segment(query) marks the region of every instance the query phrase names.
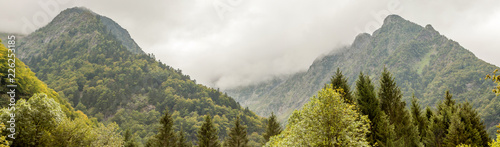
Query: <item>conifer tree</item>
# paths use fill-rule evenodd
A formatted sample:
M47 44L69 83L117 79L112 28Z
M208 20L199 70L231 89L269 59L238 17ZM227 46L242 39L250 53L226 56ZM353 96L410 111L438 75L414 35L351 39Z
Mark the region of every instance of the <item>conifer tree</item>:
M449 126L450 128L452 118L456 111L457 107L455 104L455 100L452 99L452 94L448 91L445 92L444 100L442 101L438 104L436 113L432 116L431 121L431 128L433 137L431 142L432 146L440 147L438 146L444 146L444 140L448 132Z
M203 122L202 126L198 132L197 139L198 137L198 146L201 147L218 147L220 146L217 134L219 134L218 133L211 120L211 116L210 115L206 115L204 123Z
M396 140L396 134L394 130L394 126L389 124L389 122L386 114L382 111L380 111L380 117L375 117L377 118L373 121L378 124L374 133L375 140L376 142L371 146L388 147L396 147L403 146L402 140Z
M417 126L421 139L420 141L425 144L429 141L425 140L427 139L430 132L429 127L429 122L427 116L426 118L426 114L423 113L416 97L413 94L412 98L411 109L412 119L415 126ZM431 112L429 108L429 112L432 113L432 110Z
M179 136L178 134L179 139L177 141L177 147L187 147L191 146L191 145L187 143L184 132L182 128L183 127L180 127Z
M478 115L473 109L471 105L467 102L462 104L461 104L456 114L452 118L451 123L445 138L444 142L446 146L456 146L460 144L464 144L474 146L487 146L489 141L488 135L484 129L485 128Z
M425 118L427 122L426 134L422 138L422 143L427 147L433 147L435 145L434 142L435 138L434 133L432 129L432 128L434 125L433 120L434 116L434 112L428 107L426 107L425 112Z
M377 125L375 120L381 111L379 106L379 102L377 98L376 97L373 84L371 84L371 81L369 77L364 75L363 73L360 73L358 79L356 83L356 93L355 93L358 105L358 108L363 115L367 115L369 120L371 121L370 128L370 132L367 137L367 141L369 141L370 145L374 145L377 141L375 140L378 128L377 130Z
M431 119L434 114L432 110L427 106L425 112L426 110L425 115L426 118L428 122L429 120L429 125L431 123Z
M403 117L407 116L406 115L402 110L406 109L405 108L406 103L401 100L402 96L400 89L398 88L394 78L392 76L387 69L387 68L384 67L380 81L380 88L378 93L381 104L381 108L389 117L390 122L391 124L395 124L396 129L404 123Z
M280 125L277 120L276 115L275 116L273 111L271 114L271 115L268 120L267 124L266 131L263 136L265 140L265 142L268 142L270 138L271 137L280 134L282 131L282 129Z
M160 122L162 126L161 126L157 135L156 134L157 143L156 141L157 146L166 147L174 146L176 144L177 140L176 135L174 132L173 124L173 120L171 114L169 114L168 108L167 108L164 115L161 119Z
M367 140L372 146L376 144L380 146L393 146L396 144L395 140L394 126L391 126L387 120L387 116L381 110L379 105L379 101L376 97L373 84L371 82L370 78L360 73L359 77L356 83L356 93L355 93L358 105L358 108L363 115L367 115L371 122L370 125L370 132L367 136Z
M342 92L340 92L341 96L344 100L346 102L351 104L355 102L351 92L349 84L347 83L347 79L342 73L338 67L335 75L331 77L331 83L334 89L342 89Z
M400 90L396 83L395 79L392 76L385 66L380 79L380 88L378 93L380 100L381 104L381 108L387 115L389 119L390 124L394 125L397 136L404 140L404 146L422 146L420 141L420 137L418 134L418 130L415 125L411 123L412 121L409 113L405 107L406 103L402 101L402 95Z
M230 129L227 140L225 144L225 146L230 147L247 147L248 141L249 141L247 135L246 127L241 124L240 122L240 118L238 115L236 121L235 119L234 127Z

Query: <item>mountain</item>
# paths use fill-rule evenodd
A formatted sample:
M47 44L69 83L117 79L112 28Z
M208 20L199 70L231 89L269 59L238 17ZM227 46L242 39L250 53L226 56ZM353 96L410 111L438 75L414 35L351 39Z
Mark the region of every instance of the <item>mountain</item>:
M3 91L0 95L0 106L9 106L10 102L10 97L8 93L12 88L7 87L7 85L18 85L14 88L15 94L15 100L18 101L21 99L28 99L37 93L45 93L48 97L53 99L57 102L61 104L61 110L67 115L65 116L74 117L75 115L74 108L70 104L70 103L61 97L52 89L47 87L45 83L39 80L31 70L24 63L14 56L13 55L14 59L8 57L9 54L12 54L8 50L4 45L8 40L0 39L0 76L1 82L0 91ZM11 82L8 73L12 73L9 69L14 69L15 71L14 76L15 74L14 82ZM10 63L16 63L14 68L9 67Z
M390 15L384 19L383 25L371 35L366 33L359 34L351 45L331 51L328 55L316 59L307 71L297 73L285 78L277 78L263 83L226 90L227 93L244 106L247 106L258 114L266 117L272 112L278 114L280 120L285 121L293 110L301 108L312 96L326 84L339 68L347 78L352 90L360 72L370 76L378 85L379 76L385 66L394 76L404 95L407 106L413 93L418 98L420 103L424 106L434 107L442 98L448 88L453 95L454 99L471 102L481 115L490 132L494 130L493 126L500 121L500 97L495 97L491 90L494 85L491 81L483 80L486 74L493 72L497 67L482 60L456 42L445 37L438 32L430 25L423 27L395 15Z
M129 128L142 144L150 137L156 133L159 126L159 120L167 108L174 120L174 128L178 131L181 127L189 141L196 141L196 134L202 123L204 115L211 114L216 127L219 128L219 139L225 139L227 132L225 128L229 128L236 117L240 116L242 124L247 126L249 136L254 136L250 142L257 144L260 135L264 130L264 119L247 109L243 109L235 100L218 90L198 84L187 75L182 74L181 70L172 68L156 60L152 54L145 54L130 37L129 33L112 20L84 8L75 7L63 11L52 20L49 24L20 40L18 51L18 56L35 72L37 77L56 91L76 109L103 122L115 122L124 130Z

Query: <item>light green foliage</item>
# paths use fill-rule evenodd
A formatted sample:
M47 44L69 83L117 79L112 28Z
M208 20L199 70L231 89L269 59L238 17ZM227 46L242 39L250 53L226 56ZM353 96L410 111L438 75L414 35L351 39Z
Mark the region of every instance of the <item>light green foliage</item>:
M143 54L136 44L130 37L128 33L111 20L82 8L70 8L62 12L50 23L19 41L22 46L17 50L20 58L35 72L37 77L59 93L61 98L69 101L67 108L71 104L89 116L108 123L115 122L122 128L127 128L136 136L138 144L144 144L148 138L156 133L162 113L167 107L173 115L174 130L179 131L179 123L183 125L187 141L195 141L197 132L204 118L192 114L211 114L215 117L221 117L214 124L221 128L229 128L229 127L239 114L242 121L248 126L247 131L251 133L256 132L261 135L264 131L264 119L249 111L244 110L239 104L226 94L218 90L201 85L180 70L176 69L158 61L152 54ZM225 129L221 129L218 135L222 138L228 137ZM0 59L7 56L2 55Z
M500 147L500 124L499 124L496 126L499 130L497 130L497 136L496 140L492 141L494 142L489 143L489 146L492 147Z
M340 69L351 87L355 87L355 82L360 72L372 77L374 81L378 81L384 66L390 69L403 94L402 101L409 105L413 92L418 99L422 106L436 106L442 98L442 93L448 89L453 92L457 101L462 102L468 100L484 120L490 133L494 132L494 124L500 123L500 98L490 91L494 85L499 85L483 79L484 75L499 68L478 58L474 54L463 47L457 42L442 35L429 25L424 27L394 15L389 15L379 29L374 32L368 32L358 35L354 40L351 45L335 49L328 55L319 57L315 60L307 71L301 72L288 76L278 77L269 81L248 86L240 87L226 91L239 102L246 105L257 114L264 116L269 116L271 112L275 112L281 122L285 122L294 109L300 109L307 101L309 97L315 95L317 91L324 87L324 83L330 83L330 79L337 69Z
M459 145L455 146L457 147L471 147L471 145L461 144Z
M50 141L50 135L58 126L62 122L66 119L65 115L62 111L60 105L53 99L47 98L47 95L41 93L39 94L35 94L27 101L23 99L19 100L15 105L16 109L14 112L16 120L16 139L11 146L42 146L47 145ZM0 110L0 114L1 122L5 122L10 119L11 111L5 108Z
M368 118L359 114L354 105L346 103L336 91L329 84L325 89L319 91L317 96L312 97L308 103L299 111L295 111L289 119L287 127L282 133L272 138L265 146L368 146L368 143L365 137L368 132L369 122Z
M119 126L115 123L109 123L108 125L100 124L99 124L97 128L93 130L93 134L95 135L95 139L91 144L91 146L108 147L113 147L122 146L124 142L123 143L123 138L118 131L119 131Z
M95 141L95 133L94 135L92 131L94 129L89 125L90 121L85 118L80 118L73 120L65 119L61 122L59 124L49 135L50 141L48 142L49 146L87 146L91 144L91 142Z
M234 123L234 125L230 130L228 137L224 143L224 146L229 147L247 147L248 145L249 140L248 139L246 128L245 126L241 124L240 119L240 117L238 116Z
M498 71L498 69L496 69L491 76L488 74L485 79L490 79L495 83L498 85L494 88L496 89L491 90L495 93L497 94L495 95L500 95L500 75L496 75L496 74Z
M39 93L34 95L28 100L21 99L15 104L16 110L14 113L16 117L16 139L12 142L11 146L87 146L96 145L95 142L105 142L107 143L97 145L103 145L110 144L108 140L115 138L113 134L117 134L118 126L107 126L116 129L110 129L103 126L99 128L94 128L93 126L103 125L91 120L90 120L80 111L75 112L75 119L67 118L61 108L60 104L51 98L48 98L46 94ZM1 122L5 122L10 119L11 111L9 111L5 108L0 109Z
M17 85L16 90L16 100L23 99L28 99L36 93L45 93L48 97L53 99L57 102L61 104L61 109L66 115L70 117L74 117L73 109L68 102L63 99L53 90L47 87L47 85L38 79L32 71L20 60L16 56L11 54L5 46L0 41L0 77L2 81L2 86L0 86L0 90L5 92L0 94L0 106L7 106L9 102L10 97L5 93L10 90L6 85ZM13 59L14 59L15 65L15 82L11 83L8 75L10 67L8 64L13 63ZM9 54L14 57L15 58L9 58Z
M1 136L0 137L0 147L8 147L9 145L9 143L7 139L6 141L6 136ZM0 124L0 135L1 135L3 130L5 130L6 127L5 126L2 121Z

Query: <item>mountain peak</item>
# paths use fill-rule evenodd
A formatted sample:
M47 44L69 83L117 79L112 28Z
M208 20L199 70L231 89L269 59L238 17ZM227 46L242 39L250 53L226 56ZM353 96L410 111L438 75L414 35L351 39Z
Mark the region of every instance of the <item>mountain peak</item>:
M125 48L130 51L136 54L144 54L144 52L132 38L127 30L123 28L117 23L111 19L105 16L100 15L96 13L85 7L72 7L74 8L69 8L63 11L58 15L54 19L50 24L62 23L66 23L75 24L71 27L75 27L84 23L89 23L88 21L77 23L73 22L84 20L88 20L93 19L97 17L98 20L94 22L102 23L105 26L106 30L110 32L116 39L120 41Z
M355 39L353 43L352 42L352 47L357 48L363 48L364 46L365 45L370 41L371 35L367 33L360 33L362 34L358 34Z
M388 15L384 20L384 25L387 24L396 23L407 22L407 20L406 20L400 16L395 14L390 14L392 15Z

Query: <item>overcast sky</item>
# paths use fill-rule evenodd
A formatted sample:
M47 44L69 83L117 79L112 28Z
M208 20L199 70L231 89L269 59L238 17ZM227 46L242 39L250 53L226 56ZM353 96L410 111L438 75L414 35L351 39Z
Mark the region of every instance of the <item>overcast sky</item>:
M148 53L152 53L163 62L171 66L182 70L200 83L213 87L220 87L221 89L263 81L277 75L284 75L306 70L311 65L315 58L338 47L351 44L357 34L363 32L371 33L381 25L381 21L389 14L397 14L408 20L423 26L430 24L443 35L458 42L481 59L498 66L500 65L500 1L494 0L471 1L467 0L430 0L426 2L418 0L391 0L369 1L337 0L196 0L146 0L140 1L118 0L0 0L0 32L29 33L46 24L61 11L69 7L80 6L86 7L99 14L109 17L128 30L134 40Z

